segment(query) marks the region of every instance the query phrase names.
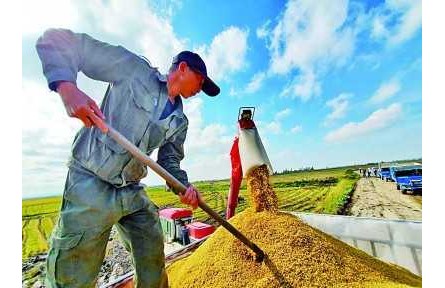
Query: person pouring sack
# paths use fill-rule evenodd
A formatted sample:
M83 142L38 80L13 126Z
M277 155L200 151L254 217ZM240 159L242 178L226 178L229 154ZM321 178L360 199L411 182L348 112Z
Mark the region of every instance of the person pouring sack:
M181 202L196 209L201 195L188 181L187 173L180 168L180 162L184 157L184 146L189 121L183 112L182 99L193 97L201 91L210 96L217 96L221 89L208 77L205 63L198 54L188 51L181 51L173 60L167 75L163 75L146 60L119 46L114 46L97 40L86 34L77 33L64 29L49 29L37 40L36 47L49 88L59 94L69 116L78 118L85 124L76 135L72 145L59 220L52 234L46 265L47 272L46 283L47 287L94 287L104 256L111 229L115 225L127 250L131 252L135 273L135 287L168 287L168 282L165 270L163 236L156 206L148 198L140 181L147 175L147 168L135 159L106 133L109 124L149 156L158 147L157 162L187 187L186 193L178 195ZM76 82L78 70L93 79L110 83L99 109L94 101L77 87Z

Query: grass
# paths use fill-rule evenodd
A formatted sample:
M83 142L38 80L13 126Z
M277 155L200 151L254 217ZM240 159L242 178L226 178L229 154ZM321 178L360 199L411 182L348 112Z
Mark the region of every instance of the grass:
M48 247L47 239L45 237L44 233L41 232L40 225L41 219L34 219L28 220L27 225L23 228L22 245L22 258L24 258L47 251Z
M322 213L327 214L336 214L340 212L358 179L358 175L345 168L328 169L298 172L282 175L271 175L270 182L278 196L279 210ZM56 222L61 203L61 197L51 197L47 198L22 200L22 259L41 253L45 253L48 248L48 242L52 230ZM227 197L230 186L230 180L218 180L216 181L198 181L193 183L202 194L205 201L209 207L221 214L225 212ZM159 208L174 207L188 207L181 203L176 195L162 187L149 187L146 192L149 197ZM236 209L237 214L249 206L250 201L245 181L243 180L240 191L240 201ZM194 218L200 221L212 221L204 211L199 208L194 211Z
M61 197L50 197L46 198L27 199L22 201L22 218L27 218L40 217L43 215L55 216L52 214L57 214L60 208L62 199Z
M341 179L335 187L329 187L329 191L325 194L323 198L319 200L315 209L314 208L314 212L324 214L337 214L343 207L346 203L348 198L353 190L355 182L351 181L348 179Z

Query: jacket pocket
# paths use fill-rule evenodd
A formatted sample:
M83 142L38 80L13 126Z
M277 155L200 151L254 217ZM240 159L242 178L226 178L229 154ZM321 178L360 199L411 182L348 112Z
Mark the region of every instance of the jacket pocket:
M141 180L142 178L146 177L148 173L145 165L133 157L123 169L122 174L123 182L124 185L131 182L137 182Z
M57 236L53 235L51 239L51 248L49 251L47 261L47 277L51 282L55 282L57 278L58 279L62 279L67 282L75 283L76 281L75 275L79 268L79 258L80 254L73 249L78 246L82 238L84 233L80 232L81 233L72 233L61 236Z
M148 126L153 120L154 112L156 107L155 105L158 95L158 91L157 87L151 91L145 87L138 80L134 80L130 83L124 84L115 91L116 94L114 98L115 102L111 112L110 125L115 129L120 132L131 142L136 145L140 142ZM119 146L116 150L120 150ZM109 143L112 145L116 143Z
M129 159L129 155L124 147L123 147L109 136L104 134L97 137L98 142L96 143L98 144L96 148L99 153L95 153L95 157L99 157L102 159L95 159L95 163L101 163L95 172L100 178L110 183L118 186L122 184L122 179L119 177L124 165Z
M153 113L158 103L159 91L159 87L156 86L152 87L146 87L145 83L138 79L134 79L129 86L129 93L134 102L137 107L144 110L149 113Z

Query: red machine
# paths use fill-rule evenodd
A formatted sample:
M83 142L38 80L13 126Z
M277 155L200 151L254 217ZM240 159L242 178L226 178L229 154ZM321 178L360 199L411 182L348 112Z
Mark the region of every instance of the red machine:
M212 225L204 223L197 221L196 221L187 225L188 230L189 228L190 237L197 239L200 239L205 237L211 234L215 231L215 227Z
M201 239L211 234L215 231L215 227L212 225L193 220L193 214L192 210L185 208L167 208L159 210L159 216L161 224L162 229L167 243L175 242L175 241L180 243L182 238L181 229L187 227L189 236L197 240Z
M181 240L181 227L184 225L190 224L193 220L192 210L184 208L168 208L159 210L159 217L166 242L169 243Z

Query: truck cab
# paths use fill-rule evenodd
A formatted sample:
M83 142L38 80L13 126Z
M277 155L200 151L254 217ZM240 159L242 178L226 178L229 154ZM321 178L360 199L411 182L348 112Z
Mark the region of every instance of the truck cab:
M404 166L402 167L394 167L392 171L392 176L397 185L397 189L402 191L403 194L406 194L408 190L412 193L421 192L422 188L422 166Z
M388 167L381 167L380 169L379 167L378 173L378 177L382 180L388 181L389 178L390 180L390 168Z

